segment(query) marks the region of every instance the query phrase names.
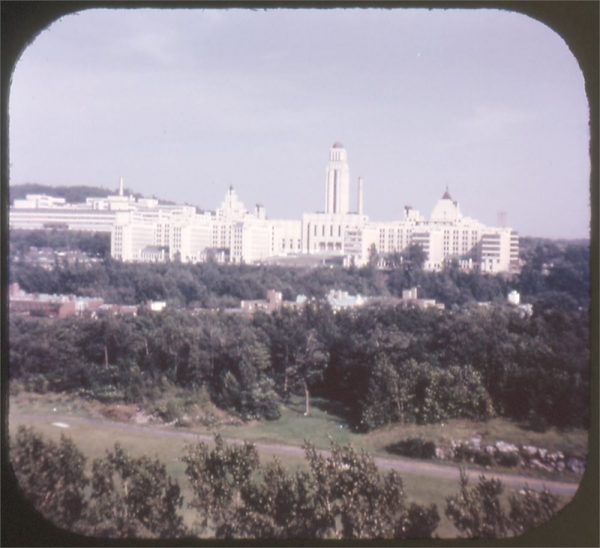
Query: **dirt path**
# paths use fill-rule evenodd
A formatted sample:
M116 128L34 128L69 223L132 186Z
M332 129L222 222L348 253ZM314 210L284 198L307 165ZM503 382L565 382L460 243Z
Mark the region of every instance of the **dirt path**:
M11 411L11 417L17 421L33 425L37 423L61 423L100 428L108 428L126 433L136 433L185 440L192 442L211 442L214 436L165 425L143 425L113 421L107 419L91 418L54 414L23 413L16 411ZM432 462L399 457L390 458L374 457L375 463L379 468L394 470L402 474L420 475L435 478L452 479L459 480L459 466L452 464L441 464ZM500 480L508 487L516 489L526 486L538 490L545 488L555 494L569 497L574 495L578 488L579 483L542 479L524 475L497 473L485 471L486 477L494 477ZM257 448L273 455L288 456L304 456L304 450L298 446L273 443L253 442ZM483 472L467 468L467 475L475 481ZM242 443L242 439L226 438L227 442ZM322 455L330 455L328 450L319 450Z

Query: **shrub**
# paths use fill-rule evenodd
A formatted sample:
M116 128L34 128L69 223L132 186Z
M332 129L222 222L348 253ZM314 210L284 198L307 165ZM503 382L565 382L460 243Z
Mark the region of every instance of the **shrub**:
M459 494L446 498L446 515L453 523L456 528L467 537L474 538L500 538L511 534L516 535L524 532L549 520L555 513L558 507L559 498L545 490L539 492L526 488L510 496L508 513L501 503L500 498L504 490L502 483L496 479L488 479L482 475L475 487L469 487L465 471L461 468L460 490Z
M85 473L85 458L70 440L63 436L58 444L44 439L31 429L20 426L11 444L11 463L21 489L37 510L60 527L75 530L80 529L81 521L86 509L84 490L88 482Z
M426 459L431 459L435 457L435 453L436 447L434 442L422 439L423 438L408 438L387 446L385 449L389 452L413 458Z

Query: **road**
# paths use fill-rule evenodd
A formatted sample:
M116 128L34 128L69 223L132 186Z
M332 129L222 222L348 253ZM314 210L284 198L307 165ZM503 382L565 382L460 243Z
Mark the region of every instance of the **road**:
M97 428L108 428L126 433L137 433L196 442L209 442L213 440L213 436L170 426L153 424L143 425L126 422L120 422L102 418L92 418L55 414L51 415L11 411L10 416L18 422L33 425L41 422L63 427L71 425L87 426ZM394 470L401 474L421 475L433 478L454 479L459 480L459 466L449 463L441 463L398 457L389 458L374 457L375 464L381 469ZM500 473L485 471L486 477L500 479L506 487L517 489L527 486L536 490L546 489L555 494L571 498L578 489L579 483L542 479L524 475ZM274 455L303 457L305 451L299 446L275 443L253 442L258 449ZM475 482L482 470L466 469L467 475ZM225 438L229 443L242 443L242 440ZM319 450L322 455L330 455L328 450Z

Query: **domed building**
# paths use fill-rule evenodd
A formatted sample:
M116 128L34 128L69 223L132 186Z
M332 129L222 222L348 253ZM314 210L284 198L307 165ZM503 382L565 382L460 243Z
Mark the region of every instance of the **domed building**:
M404 207L404 218L385 222L372 222L364 212L363 179L357 178L355 208L350 207L350 174L347 151L341 142L335 141L331 147L325 169L324 210L316 213L305 213L301 219L269 219L264 206L257 204L253 210L248 210L233 188L229 187L222 203L216 210L199 212L192 206L160 203L156 200L124 197L124 185L121 179L118 195L100 199L90 198L83 204L67 204L53 197L28 195L26 200L16 200L10 210L10 228L42 228L55 225L59 221L69 229L111 232L111 256L118 260L135 262L173 260L185 262L200 262L210 257L221 257L223 262L240 263L276 262L282 260L288 264L319 264L334 263L363 266L376 256L380 266L385 266L390 255L401 254L414 244L420 246L425 253L424 269L440 270L452 263L464 269L477 269L483 272L496 273L517 271L519 264L519 236L508 227L489 227L463 214L447 188L426 219L410 206ZM147 251L158 247L165 252L158 255Z
M441 199L435 204L435 205L430 216L430 223L453 223L458 221L462 218L457 201L452 200L447 187Z

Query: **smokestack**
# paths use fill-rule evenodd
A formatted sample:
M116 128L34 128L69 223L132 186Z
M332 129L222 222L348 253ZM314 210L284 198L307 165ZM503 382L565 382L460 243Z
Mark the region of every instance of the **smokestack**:
M123 196L124 194L124 180L123 176L120 177L119 192L119 196Z
M261 204L256 204L255 209L255 216L259 219L263 220L266 219L266 211L265 207Z
M364 214L363 213L363 209L364 205L363 200L363 179L362 177L358 177L358 186L357 191L358 189L357 204L357 213L360 215Z

